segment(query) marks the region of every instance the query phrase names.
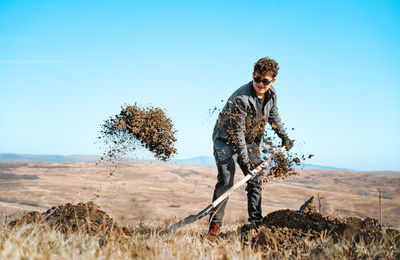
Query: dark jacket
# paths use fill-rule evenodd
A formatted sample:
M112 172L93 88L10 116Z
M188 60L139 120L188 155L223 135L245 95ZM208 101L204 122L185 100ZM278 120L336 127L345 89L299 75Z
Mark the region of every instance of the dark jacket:
M262 113L257 113L256 108L256 101L257 97L253 85L252 80L235 91L229 98L219 115L213 131L213 137L214 151L217 161L222 161L230 157L237 152L239 161L245 162L249 162L248 150L247 149L249 145L260 144L264 131L265 123L268 122L280 138L287 136L286 132L279 115L277 105L277 99L275 90L272 86L265 94Z

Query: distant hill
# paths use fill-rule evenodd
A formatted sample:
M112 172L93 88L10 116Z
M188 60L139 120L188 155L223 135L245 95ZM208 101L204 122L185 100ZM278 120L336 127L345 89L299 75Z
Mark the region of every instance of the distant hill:
M205 167L209 167L211 168L216 167L216 165L214 157L206 156L200 156L198 157L192 157L194 158L175 160L171 161L171 163L180 165L199 166ZM335 170L339 170L354 171L354 170L343 168L339 168L335 167L318 165L308 164L301 163L298 167L300 169L305 169L309 170L314 169Z
M37 162L83 162L94 161L100 158L98 157L100 156L86 155L40 155L24 154L4 153L0 153L0 162L9 162L13 161L26 162L36 161Z
M23 162L81 162L87 162L99 160L100 156L92 155L40 155L26 154L4 153L0 153L0 162L10 162L14 161ZM200 156L186 159L172 159L169 163L177 165L197 166L213 168L216 167L214 157L208 156ZM338 168L334 167L317 165L307 164L303 164L298 168L305 169L318 169L341 170L350 170L348 169Z
M358 171L356 170L346 168L342 168L327 166L317 165L301 163L299 167L299 168L304 169L310 170L314 169L335 170L354 171Z
M200 157L195 157L187 159L172 160L171 163L173 164L182 165L197 166L213 168L216 167L215 159L213 157L207 156L198 156Z
M23 162L87 162L95 161L100 159L100 156L92 155L40 155L26 154L4 153L0 153L0 162L10 162L14 161ZM214 157L210 156L199 156L195 157L186 159L173 159L168 163L172 164L179 165L195 166L212 168L216 167ZM341 168L319 165L307 164L303 163L297 168L308 170L335 170L356 171L351 169ZM366 173L373 175L400 175L400 172L392 171L371 171Z

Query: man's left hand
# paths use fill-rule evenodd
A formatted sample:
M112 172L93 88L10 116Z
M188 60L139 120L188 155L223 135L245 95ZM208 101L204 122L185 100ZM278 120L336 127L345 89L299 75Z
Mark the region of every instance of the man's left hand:
M293 141L286 136L287 137L282 138L282 147L285 146L287 151L290 150L293 146L293 142L295 141Z

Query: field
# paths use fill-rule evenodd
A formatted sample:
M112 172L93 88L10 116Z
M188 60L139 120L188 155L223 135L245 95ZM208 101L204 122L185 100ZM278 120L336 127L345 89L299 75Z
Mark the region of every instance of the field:
M285 248L278 239L289 231L272 231L280 234L274 241L260 245L258 241L272 230L264 229L254 230L244 236L240 232L242 225L247 222L246 199L244 187L235 192L228 203L225 224L222 229L223 234L220 238L206 237L207 220L203 219L179 230L175 233L169 231L169 225L183 217L198 212L210 203L212 193L216 180L216 169L165 164L137 163L126 164L117 171L111 174L107 167L93 163L0 163L0 206L2 213L0 247L0 258L10 258L19 259L23 257L43 259L54 257L67 259L76 258L111 258L185 259L196 258L217 259L221 258L252 259L293 256L298 257L358 257L362 256L399 257L399 248L390 243L390 237L372 242L362 239L355 244L353 240L340 237L339 248L336 240L323 233L315 234L305 234L289 248ZM384 230L389 226L400 228L400 174L395 172L388 173L378 172L363 173L346 171L320 170L303 170L299 176L288 180L274 181L264 185L263 196L263 215L283 209L298 210L305 200L313 196L320 196L322 214L338 218L351 217L349 216L379 218L378 193L376 188L381 187L383 194L382 202ZM60 233L42 223L34 223L11 228L5 224L27 211L43 211L60 204L84 202L93 201L121 226L128 226L130 231L128 235L112 235L95 236L85 233ZM239 170L236 179L242 178L242 174Z

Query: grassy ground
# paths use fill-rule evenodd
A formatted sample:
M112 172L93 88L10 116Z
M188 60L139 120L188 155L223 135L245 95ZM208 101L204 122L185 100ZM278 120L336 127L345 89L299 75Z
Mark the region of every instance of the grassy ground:
M260 236L262 230L251 232L248 239L243 240L237 232L239 225L231 225L223 227L223 234L219 237L210 237L205 234L207 228L204 223L195 223L171 233L168 221L161 221L143 222L130 226L131 234L126 236L113 233L106 235L100 234L94 235L70 233L63 234L43 224L32 224L20 226L10 229L3 220L0 229L0 259L129 259L133 258L140 259L252 259L311 258L324 258L347 259L363 258L370 259L400 259L399 245L394 244L394 238L387 238L370 242L360 241L356 242L351 238L334 241L324 233L312 240L307 236L296 242L297 246L283 243L279 238Z

